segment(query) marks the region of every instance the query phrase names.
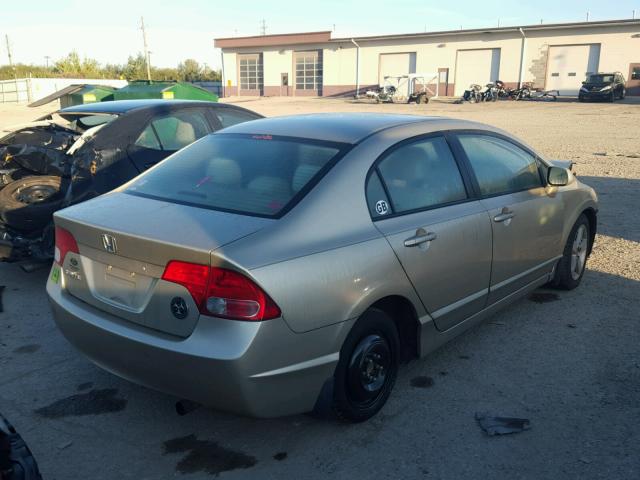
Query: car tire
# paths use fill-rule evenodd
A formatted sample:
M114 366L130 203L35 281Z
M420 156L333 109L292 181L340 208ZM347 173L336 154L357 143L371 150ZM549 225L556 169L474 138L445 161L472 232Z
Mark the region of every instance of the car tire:
M553 279L550 284L553 287L565 290L571 290L575 288L580 284L586 268L586 264L590 250L590 225L586 216L582 214L575 223L570 233L561 258L556 267L555 274Z
M366 421L377 413L385 404L394 386L400 364L400 339L395 323L386 313L378 309L369 309L358 320L347 337L340 351L340 358L334 376L333 399L333 409L338 418L344 421L355 423Z
M31 451L22 438L8 421L0 414L0 478L8 480L42 480L37 463Z
M63 198L61 191L61 178L56 176L30 176L10 183L0 190L0 217L4 223L18 230L28 232L43 228L51 221L52 214L62 206Z

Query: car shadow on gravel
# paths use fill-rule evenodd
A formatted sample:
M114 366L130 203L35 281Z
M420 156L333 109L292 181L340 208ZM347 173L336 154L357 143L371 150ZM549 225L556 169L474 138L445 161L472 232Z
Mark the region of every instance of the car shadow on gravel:
M609 236L628 240L640 243L640 215L638 211L640 207L640 180L614 177L579 176L579 180L594 188L599 197L600 209L598 216L598 233Z

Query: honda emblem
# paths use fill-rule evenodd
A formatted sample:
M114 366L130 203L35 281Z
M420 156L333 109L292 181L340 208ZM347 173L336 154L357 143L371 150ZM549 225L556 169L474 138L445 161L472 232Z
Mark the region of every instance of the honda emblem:
M115 254L117 251L117 246L115 237L109 234L102 234L101 237L104 250L109 253Z

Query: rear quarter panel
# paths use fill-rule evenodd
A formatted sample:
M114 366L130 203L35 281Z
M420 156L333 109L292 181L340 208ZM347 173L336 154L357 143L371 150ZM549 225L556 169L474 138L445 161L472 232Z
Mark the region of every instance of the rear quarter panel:
M277 263L252 270L251 273L281 308L285 320L292 330L299 332L305 332L358 317L370 306L378 300L389 295L399 295L409 299L416 307L420 303L412 287L389 245L383 237L367 241Z

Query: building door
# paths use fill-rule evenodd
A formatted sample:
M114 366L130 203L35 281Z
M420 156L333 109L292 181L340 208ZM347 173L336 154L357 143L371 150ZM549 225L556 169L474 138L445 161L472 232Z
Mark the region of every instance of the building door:
M416 52L411 52L408 53L380 54L379 65L379 85L382 86L385 82L385 77L394 77L406 75L412 73L416 73ZM399 94L407 96L409 95L409 82L405 82ZM395 87L395 82L391 82Z
M437 87L439 96L449 96L449 68L438 68L438 83Z
M640 96L640 63L630 63L629 74L626 84L626 91L627 95L636 96Z
M478 84L484 87L487 83L499 80L500 60L501 49L478 49L476 50L458 50L457 55L455 77L455 96L462 96L465 90L467 90L471 84Z
M560 95L577 96L582 82L585 81L587 75L598 71L600 52L600 44L593 44L589 45L571 45L551 46L549 50L548 59L546 85L546 90L557 90Z
M289 94L289 74L285 72L281 74L280 96L288 96Z
M263 59L262 54L238 54L238 63L239 95L262 96L264 87L263 82Z
M323 68L323 63L322 50L318 51L312 51L294 52L295 74L295 95L300 96L322 96Z

